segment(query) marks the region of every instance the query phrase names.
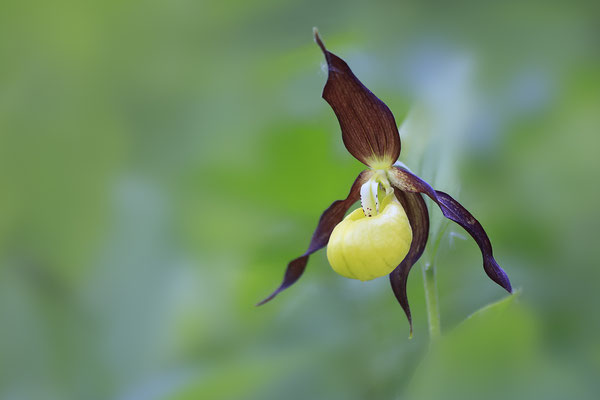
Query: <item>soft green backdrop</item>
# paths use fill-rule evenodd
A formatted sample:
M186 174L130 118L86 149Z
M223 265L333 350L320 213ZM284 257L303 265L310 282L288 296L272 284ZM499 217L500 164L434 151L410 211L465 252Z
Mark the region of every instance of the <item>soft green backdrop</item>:
M129 1L3 1L0 5L0 399L451 399L455 398L580 399L600 397L600 283L599 255L600 38L598 1L429 2L415 1ZM316 25L330 48L348 61L360 78L392 108L399 123L408 115L420 122L407 130L401 160L458 197L488 229L497 258L521 293L461 324L468 315L505 294L484 275L477 247L458 229L448 229L436 258L444 340L429 351L420 265L409 277L409 291L415 323L415 338L408 341L408 326L385 278L362 284L338 276L328 267L324 252L316 253L299 283L262 308L252 306L279 284L286 262L303 251L322 210L345 194L362 165L345 152L334 115L319 95L325 80L321 55L310 35Z

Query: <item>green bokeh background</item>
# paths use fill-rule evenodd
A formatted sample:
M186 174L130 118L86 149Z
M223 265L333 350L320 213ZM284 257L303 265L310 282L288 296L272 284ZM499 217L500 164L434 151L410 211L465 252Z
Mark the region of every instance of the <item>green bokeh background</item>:
M600 31L598 2L567 2L273 1L4 1L0 5L0 399L497 399L591 399L600 397L599 228ZM450 226L436 256L444 339L428 351L427 322L420 264L409 277L409 291L415 324L415 338L407 340L408 325L384 278L363 284L337 276L328 266L324 252L316 253L299 283L262 308L252 306L278 285L287 262L305 249L320 213L334 200L344 197L362 166L344 150L334 115L320 96L325 79L322 56L310 37L312 26L318 26L328 47L348 61L360 78L403 120L427 87L438 90L437 80L455 60L468 60L472 96L458 138L452 141L461 152L449 161L456 170L453 181L438 180L438 187L453 192L487 229L499 261L521 292L461 323L468 315L506 295L484 275L476 245ZM432 181L439 159L407 140L400 159ZM459 87L442 90L449 105L463 94Z

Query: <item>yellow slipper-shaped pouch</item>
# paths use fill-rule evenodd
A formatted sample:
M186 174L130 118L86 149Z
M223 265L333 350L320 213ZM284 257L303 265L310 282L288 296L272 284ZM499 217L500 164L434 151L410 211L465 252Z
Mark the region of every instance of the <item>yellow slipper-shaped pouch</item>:
M370 214L371 207L358 208L343 219L334 229L330 237L327 247L327 256L330 264L335 272L346 277L363 281L371 280L391 273L402 261L409 251L412 239L412 231L405 211L393 193L386 195L381 203L376 205L377 210ZM374 199L378 199L377 192L375 187Z

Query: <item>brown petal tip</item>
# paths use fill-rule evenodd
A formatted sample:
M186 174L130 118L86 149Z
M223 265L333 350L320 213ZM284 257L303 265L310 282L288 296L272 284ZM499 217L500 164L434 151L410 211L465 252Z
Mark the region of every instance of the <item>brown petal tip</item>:
M434 190L429 184L407 170L403 168L395 166L388 175L389 179L393 186L403 191L421 193L423 193L430 197L440 208L445 217L455 222L468 232L478 245L482 254L484 270L489 277L508 292L512 294L512 289L510 281L506 273L498 264L493 256L492 246L489 237L482 226L468 210L448 194L443 192Z
M319 46L322 50L324 52L328 51L326 49L326 48L319 35L319 32L317 27L313 27L313 36L315 41Z
M412 338L413 332L413 326L410 308L407 295L407 283L408 275L412 267L419 259L423 253L426 245L429 232L429 216L426 204L421 194L401 191L396 189L395 192L396 196L401 203L407 214L413 233L413 237L410 249L406 257L394 271L390 275L391 286L395 296L405 313L409 323L409 338Z
M330 236L334 228L343 218L348 209L359 199L361 185L369 178L371 171L362 171L354 182L346 199L333 202L323 213L314 232L308 248L304 254L288 263L282 282L276 290L263 300L255 305L260 306L270 301L281 292L295 283L303 274L307 264L310 255L327 245Z

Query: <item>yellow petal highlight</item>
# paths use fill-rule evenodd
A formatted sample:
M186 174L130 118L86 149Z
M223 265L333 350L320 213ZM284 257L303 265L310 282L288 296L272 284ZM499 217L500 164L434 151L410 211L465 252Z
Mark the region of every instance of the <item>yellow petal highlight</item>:
M361 207L351 213L335 227L328 242L327 251L328 260L334 271L343 276L364 281L371 280L391 273L401 262L408 253L412 239L412 231L405 211L393 194L385 197L381 205L381 212L371 217L366 217Z

